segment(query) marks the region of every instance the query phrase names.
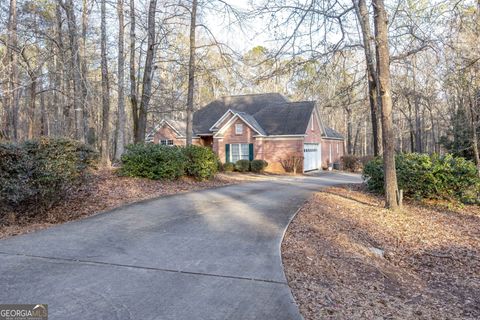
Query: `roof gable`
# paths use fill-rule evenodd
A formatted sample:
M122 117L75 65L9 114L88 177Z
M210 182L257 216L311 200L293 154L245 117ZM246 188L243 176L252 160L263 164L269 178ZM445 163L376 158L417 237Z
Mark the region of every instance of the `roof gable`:
M261 127L255 119L250 115L243 112L234 111L232 110L228 110L226 114L231 113L233 114L233 117L232 117L223 125L219 128L217 134L223 134L234 122L235 124L235 120L240 119L248 126L253 130L259 135L264 136L262 135L266 135L266 132Z
M203 108L195 112L193 119L194 123L194 133L198 135L205 134L210 134L219 130L219 126L223 123L229 114L237 115L252 127L255 131L261 135L292 135L305 134L307 129L309 120L316 105L312 101L290 102L283 96L277 93L269 93L267 94L260 94L224 97L213 101Z
M253 115L267 106L279 105L288 102L286 98L280 94L276 93L267 93L265 94L254 94L224 97L215 100L206 105L205 107L195 112L193 116L193 128L195 134L206 134L211 133L210 128L212 128L218 121L229 109L234 110L237 112L243 112L250 115Z
M186 135L186 124L184 121L180 121L172 120L162 119L160 123L150 130L149 131L146 136L145 141L149 142L153 141L153 138L160 128L166 125L167 126L171 128L175 133L177 136L177 138L184 138Z

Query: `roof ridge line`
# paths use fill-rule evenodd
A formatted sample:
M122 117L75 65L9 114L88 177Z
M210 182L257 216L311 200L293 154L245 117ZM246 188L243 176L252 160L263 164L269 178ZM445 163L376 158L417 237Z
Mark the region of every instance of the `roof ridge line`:
M243 94L231 95L227 95L221 96L218 98L217 99L229 97L238 97L249 96L262 95L266 95L270 94L279 95L283 97L284 97L284 95L280 93L276 92L269 92L265 93L255 93Z

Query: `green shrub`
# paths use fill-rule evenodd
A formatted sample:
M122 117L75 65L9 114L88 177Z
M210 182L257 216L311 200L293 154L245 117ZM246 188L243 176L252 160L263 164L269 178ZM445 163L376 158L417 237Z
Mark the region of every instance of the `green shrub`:
M343 169L346 170L353 172L357 172L361 167L362 164L361 163L359 158L354 155L344 155L341 159Z
M79 142L67 139L60 139L43 138L36 140L31 140L19 144L9 143L0 143L0 208L4 210L17 211L28 211L35 213L51 206L56 202L65 197L70 190L84 181L87 176L88 168L93 167L98 157L97 153L91 148Z
M257 173L263 173L268 164L265 160L252 160L250 164L251 171Z
M234 171L235 167L235 165L234 164L230 162L227 162L223 164L223 171L227 172L231 172Z
M181 147L159 145L150 143L148 144L138 144L128 145L126 148L126 152L122 155L121 160L122 166L119 171L120 175L135 177L142 177L157 180L163 179L168 180L177 179L185 174L185 165L187 160Z
M398 154L396 157L396 169L399 189L403 190L405 196L418 199L423 198L436 199L440 198L449 199L455 199L467 203L478 203L480 191L480 180L475 166L472 162L460 157L455 157L449 154L443 156L411 153L409 154ZM383 193L384 187L383 162L381 158L377 158L367 163L363 172L364 177L370 190L377 192Z
M198 180L203 180L212 178L216 174L218 170L218 164L219 162L218 158L211 148L199 146L191 145L182 149L186 158L186 173L189 175L194 177Z
M33 163L29 154L20 145L11 143L0 143L0 208L7 209L7 207L14 207L26 200L34 194L33 186L31 184L31 172L33 167Z
M248 160L238 160L235 164L235 170L239 171L240 172L246 172L250 170L250 161Z

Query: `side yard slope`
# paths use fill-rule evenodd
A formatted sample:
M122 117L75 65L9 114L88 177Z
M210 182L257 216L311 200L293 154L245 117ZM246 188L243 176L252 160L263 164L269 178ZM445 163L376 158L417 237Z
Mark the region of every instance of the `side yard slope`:
M282 248L285 270L290 286L305 319L480 319L480 208L471 206L460 209L450 209L410 203L406 204L403 213L392 213L384 209L381 200L357 187L333 187L316 194L302 209L289 227Z

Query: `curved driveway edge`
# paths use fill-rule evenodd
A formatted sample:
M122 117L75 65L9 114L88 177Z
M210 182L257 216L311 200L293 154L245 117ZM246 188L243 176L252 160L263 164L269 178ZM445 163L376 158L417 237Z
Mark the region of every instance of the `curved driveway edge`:
M183 194L132 205L103 214L29 234L0 240L0 303L48 303L51 319L301 319L283 272L280 249L284 233L293 215L309 196L321 187L341 183L360 182L359 176L329 173L317 176L273 178L269 180Z

